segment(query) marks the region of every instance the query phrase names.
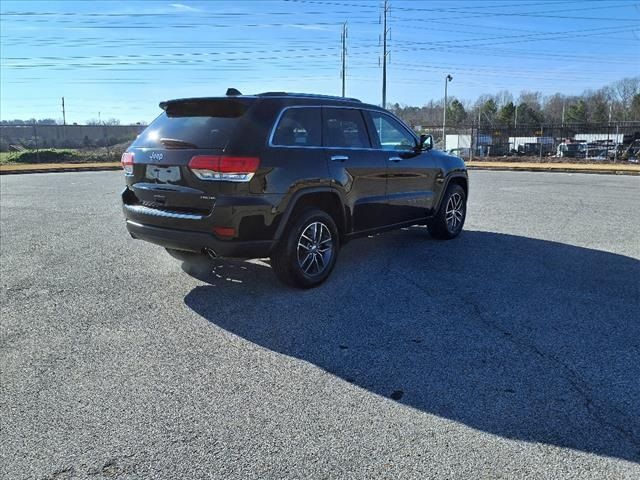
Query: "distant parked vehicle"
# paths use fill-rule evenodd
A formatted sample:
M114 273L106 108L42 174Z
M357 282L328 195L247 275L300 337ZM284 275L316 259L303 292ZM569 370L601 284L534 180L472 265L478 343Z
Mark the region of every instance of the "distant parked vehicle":
M469 157L470 155L471 149L469 148L454 148L449 150L448 149L448 153L455 156L460 157Z
M553 149L553 145L544 143L525 143L518 146L518 154L524 156L539 156L541 153L546 156L552 153Z
M556 157L579 158L584 158L584 151L581 143L573 142L571 143L563 143L559 144L557 148Z

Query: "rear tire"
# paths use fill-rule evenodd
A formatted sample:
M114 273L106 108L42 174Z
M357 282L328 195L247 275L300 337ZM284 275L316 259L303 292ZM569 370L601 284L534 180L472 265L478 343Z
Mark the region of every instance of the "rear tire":
M300 288L312 288L318 286L326 280L332 271L336 261L339 249L339 234L334 221L330 215L320 209L308 209L300 213L286 230L271 257L271 266L278 279L288 285Z
M450 184L446 191L437 214L427 225L430 233L434 238L447 240L452 239L458 236L462 230L466 217L466 195L464 190L459 184Z

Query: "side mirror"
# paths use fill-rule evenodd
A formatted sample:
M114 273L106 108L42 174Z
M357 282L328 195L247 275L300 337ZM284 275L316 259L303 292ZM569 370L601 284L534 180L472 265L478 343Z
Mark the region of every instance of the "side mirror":
M432 135L423 134L421 135L420 136L420 144L419 146L421 151L427 151L433 149L433 139Z

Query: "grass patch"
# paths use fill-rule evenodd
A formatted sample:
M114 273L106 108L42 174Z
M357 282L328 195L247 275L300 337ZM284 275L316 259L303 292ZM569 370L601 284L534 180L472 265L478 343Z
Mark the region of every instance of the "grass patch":
M4 163L51 163L72 162L80 160L77 151L72 149L42 149L37 151L33 150L30 150L18 152L3 152L0 160Z
M121 144L109 148L85 149L57 149L53 148L34 150L28 150L17 152L0 152L0 164L4 165L19 164L28 164L83 163L116 162L120 160L121 155L126 148L128 144Z

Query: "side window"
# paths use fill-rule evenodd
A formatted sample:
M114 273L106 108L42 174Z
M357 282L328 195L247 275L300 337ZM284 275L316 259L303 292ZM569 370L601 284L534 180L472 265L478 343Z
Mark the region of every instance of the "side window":
M288 108L281 117L274 134L272 144L278 146L321 146L321 108Z
M356 109L323 108L325 146L330 147L355 148L370 148L370 143L364 120L360 111Z
M390 116L377 112L370 112L374 126L376 130L379 139L380 145L383 150L414 150L416 143L415 138L398 122Z

